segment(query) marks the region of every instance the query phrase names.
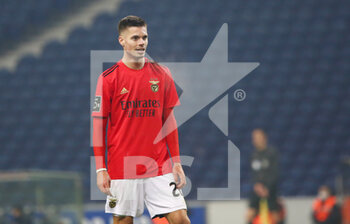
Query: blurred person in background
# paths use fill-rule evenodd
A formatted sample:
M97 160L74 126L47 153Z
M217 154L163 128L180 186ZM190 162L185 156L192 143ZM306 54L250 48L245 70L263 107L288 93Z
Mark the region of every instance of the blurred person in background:
M312 215L313 223L316 224L341 224L341 214L340 209L337 203L337 200L335 195L333 195L332 190L327 186L321 186L318 191L318 195L316 199L314 200L312 209Z
M281 206L279 206L277 196L278 172L278 156L276 150L268 145L268 139L266 133L261 129L255 129L252 133L252 143L255 149L252 155L251 161L253 188L249 200L249 206L246 217L247 224L265 223L268 224L277 224L282 222L281 214L280 210Z
M12 215L10 223L13 224L32 224L31 218L24 213L23 210L22 206L18 205L17 205L12 208Z

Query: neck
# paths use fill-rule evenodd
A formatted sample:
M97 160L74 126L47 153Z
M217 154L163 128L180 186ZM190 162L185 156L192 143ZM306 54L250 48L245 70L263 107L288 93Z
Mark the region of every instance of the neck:
M125 53L122 59L122 62L128 67L132 69L137 69L135 70L142 69L145 63L145 59L144 57L138 58L132 58L128 57Z

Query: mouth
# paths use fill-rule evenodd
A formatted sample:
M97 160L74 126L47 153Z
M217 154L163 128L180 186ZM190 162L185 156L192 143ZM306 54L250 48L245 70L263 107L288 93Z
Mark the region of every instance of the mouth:
M138 52L145 52L145 48L140 48L135 50Z

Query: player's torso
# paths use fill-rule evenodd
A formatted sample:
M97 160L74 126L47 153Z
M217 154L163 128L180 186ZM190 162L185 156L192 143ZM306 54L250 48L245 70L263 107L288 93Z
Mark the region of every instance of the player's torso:
M109 76L113 91L111 99L108 129L107 135L108 149L108 163L114 179L123 178L122 170L124 169L124 159L130 156L141 156L148 159L144 161L139 161L140 164L144 164L147 169L151 170L150 159L160 164L167 160L169 156L166 149L166 144L164 139L156 143L154 141L161 130L163 123L162 117L166 94L165 94L167 82L166 72L156 65L146 62L142 70L134 70L129 68L124 64L118 61L118 67ZM158 174L157 168L154 172L157 172L153 176Z
M265 172L268 170L269 170L271 163L271 153L269 149L265 149L267 150L261 152L257 152L253 153L251 165L252 169L256 172Z
M112 98L110 119L113 124L124 122L128 123L133 121L138 122L157 122L162 118L164 98L164 73L154 70L152 65L149 63L145 63L144 69L136 70L128 68L123 64L119 62L119 66L115 71L114 88L114 92Z

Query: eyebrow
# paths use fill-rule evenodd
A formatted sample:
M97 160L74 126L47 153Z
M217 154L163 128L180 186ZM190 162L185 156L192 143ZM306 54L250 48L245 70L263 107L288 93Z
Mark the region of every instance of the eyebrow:
M140 37L143 38L148 37L148 35L138 36L140 35L134 35L130 37L133 38Z

